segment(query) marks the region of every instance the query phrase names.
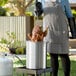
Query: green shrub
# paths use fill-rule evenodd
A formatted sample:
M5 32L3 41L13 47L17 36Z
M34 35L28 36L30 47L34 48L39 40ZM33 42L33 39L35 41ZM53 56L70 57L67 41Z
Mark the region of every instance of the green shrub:
M72 9L72 13L75 18L76 18L76 10L74 9Z
M0 6L0 16L6 16L6 10Z
M20 47L16 49L16 54L24 54L24 48Z

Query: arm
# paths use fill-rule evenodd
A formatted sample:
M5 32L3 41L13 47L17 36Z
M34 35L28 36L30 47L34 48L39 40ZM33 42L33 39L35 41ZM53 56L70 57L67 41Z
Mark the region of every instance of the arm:
M67 17L69 18L73 17L71 10L70 5L68 0L61 0L61 4L64 11Z

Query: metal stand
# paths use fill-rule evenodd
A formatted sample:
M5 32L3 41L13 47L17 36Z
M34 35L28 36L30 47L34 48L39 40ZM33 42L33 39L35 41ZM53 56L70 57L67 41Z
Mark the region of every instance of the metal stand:
M44 74L44 76L46 76L45 72L46 74L47 72L51 73L52 72L52 68L50 67L45 68L47 69L28 69L25 67L20 67L16 68L16 73L19 73L16 75L19 76L18 74L20 73L21 74L22 72L22 76L26 76L24 75L27 74L27 76L40 76L43 72Z

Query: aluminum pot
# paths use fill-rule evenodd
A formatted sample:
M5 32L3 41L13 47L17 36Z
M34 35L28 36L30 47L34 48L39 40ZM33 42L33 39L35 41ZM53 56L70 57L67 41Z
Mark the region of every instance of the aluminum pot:
M47 68L46 67L46 50L45 45L43 41L38 42L26 41L26 68L33 69Z

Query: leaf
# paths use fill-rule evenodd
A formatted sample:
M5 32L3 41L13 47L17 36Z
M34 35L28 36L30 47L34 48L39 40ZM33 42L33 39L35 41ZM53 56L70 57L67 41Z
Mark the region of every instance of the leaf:
M0 6L6 5L5 4L9 1L7 0L0 0Z

